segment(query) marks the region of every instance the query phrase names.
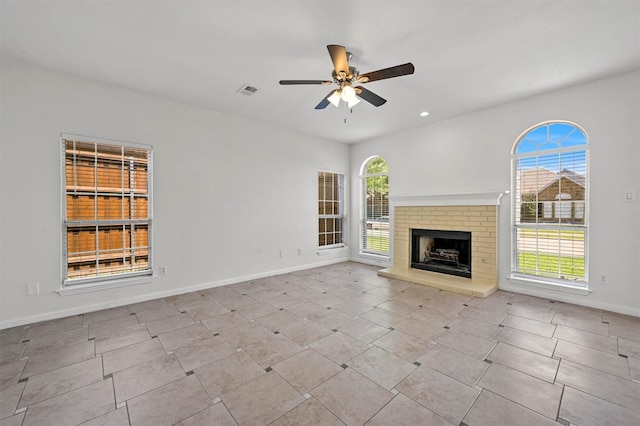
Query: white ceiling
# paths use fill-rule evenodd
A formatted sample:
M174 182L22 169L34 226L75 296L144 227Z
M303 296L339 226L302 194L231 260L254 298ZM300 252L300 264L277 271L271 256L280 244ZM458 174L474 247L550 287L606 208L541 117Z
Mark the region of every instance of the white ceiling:
M575 84L640 68L640 1L493 0L459 1L444 0L332 1L233 0L185 1L53 1L1 1L1 53L33 64L241 116L324 138L348 143L357 142ZM329 105L324 111L313 108L334 86L279 86L280 79L331 79L332 64L325 45L342 44L354 55L350 63L364 73L408 62L415 64L415 75L367 83L366 87L389 101L377 108L363 101L350 111ZM251 97L237 93L245 83L260 89ZM431 113L425 119L418 114L425 110Z

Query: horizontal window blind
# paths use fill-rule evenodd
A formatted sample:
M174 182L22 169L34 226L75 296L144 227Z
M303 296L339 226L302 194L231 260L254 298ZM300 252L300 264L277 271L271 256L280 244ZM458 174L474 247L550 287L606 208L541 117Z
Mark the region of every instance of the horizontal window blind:
M343 231L344 207L344 174L319 171L318 176L318 227L319 231L318 236L318 246L323 247L340 246L344 244Z
M586 252L588 213L587 184L587 140L583 132L575 126L567 123L551 123L533 129L524 136L516 147L514 158L514 204L513 254L512 273L560 280L565 284L585 285L587 277Z
M389 255L390 237L389 199L389 187L388 166L384 159L380 157L375 157L367 161L364 167L364 172L361 177L362 183L362 199L361 238L361 249L363 253Z
M133 146L63 138L62 143L64 162L64 221L65 261L66 265L65 286L99 279L120 278L126 275L151 273L151 233L151 146Z

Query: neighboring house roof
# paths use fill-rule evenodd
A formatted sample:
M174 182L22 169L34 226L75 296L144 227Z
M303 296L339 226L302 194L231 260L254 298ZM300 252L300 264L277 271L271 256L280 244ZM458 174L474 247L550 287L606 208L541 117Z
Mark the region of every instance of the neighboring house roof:
M586 183L585 176L580 174L579 174L567 169L563 169L559 174L561 177L565 177L571 180L575 183L583 187L585 187L585 181Z
M584 188L585 186L585 176L577 174L571 170L563 169L557 174L555 179L547 184L542 188L541 188L536 192L540 193L547 188L553 184L557 181L563 178L567 179Z
M519 173L520 188L521 194L537 193L551 183L558 179L558 175L543 167L521 170Z
M528 169L519 171L520 186L521 194L534 193L539 193L557 181L562 178L566 178L580 186L585 187L585 176L566 169L561 170L559 173L555 173L543 167Z

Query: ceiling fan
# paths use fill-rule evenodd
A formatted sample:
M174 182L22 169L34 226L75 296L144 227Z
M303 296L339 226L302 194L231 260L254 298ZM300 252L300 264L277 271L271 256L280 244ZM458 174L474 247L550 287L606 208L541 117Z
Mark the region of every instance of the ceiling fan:
M332 73L333 81L327 80L280 80L280 85L328 85L334 83L340 87L332 91L314 108L317 109L324 109L330 104L338 107L341 100L345 101L350 108L360 102L359 97L377 107L383 105L387 100L361 86L353 86L353 82L362 84L374 81L406 75L414 74L414 67L412 63L408 63L363 74L359 74L358 68L348 65L352 55L348 52L344 46L336 45L326 45L334 66Z

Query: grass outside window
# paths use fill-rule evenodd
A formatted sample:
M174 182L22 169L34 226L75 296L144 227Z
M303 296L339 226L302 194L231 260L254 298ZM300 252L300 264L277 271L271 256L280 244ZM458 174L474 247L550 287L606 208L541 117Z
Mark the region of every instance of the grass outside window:
M381 236L366 236L366 246L367 250L388 253L389 251L389 238Z
M533 229L519 229L519 237L526 237L535 238L536 236L540 239L566 240L579 241L584 241L584 231L562 230L556 230L550 229L546 230L540 229L537 230Z
M560 256L549 254L542 254L534 252L520 252L518 255L518 271L527 274L535 275L579 281L583 281L585 276L585 263L583 257L578 257Z

